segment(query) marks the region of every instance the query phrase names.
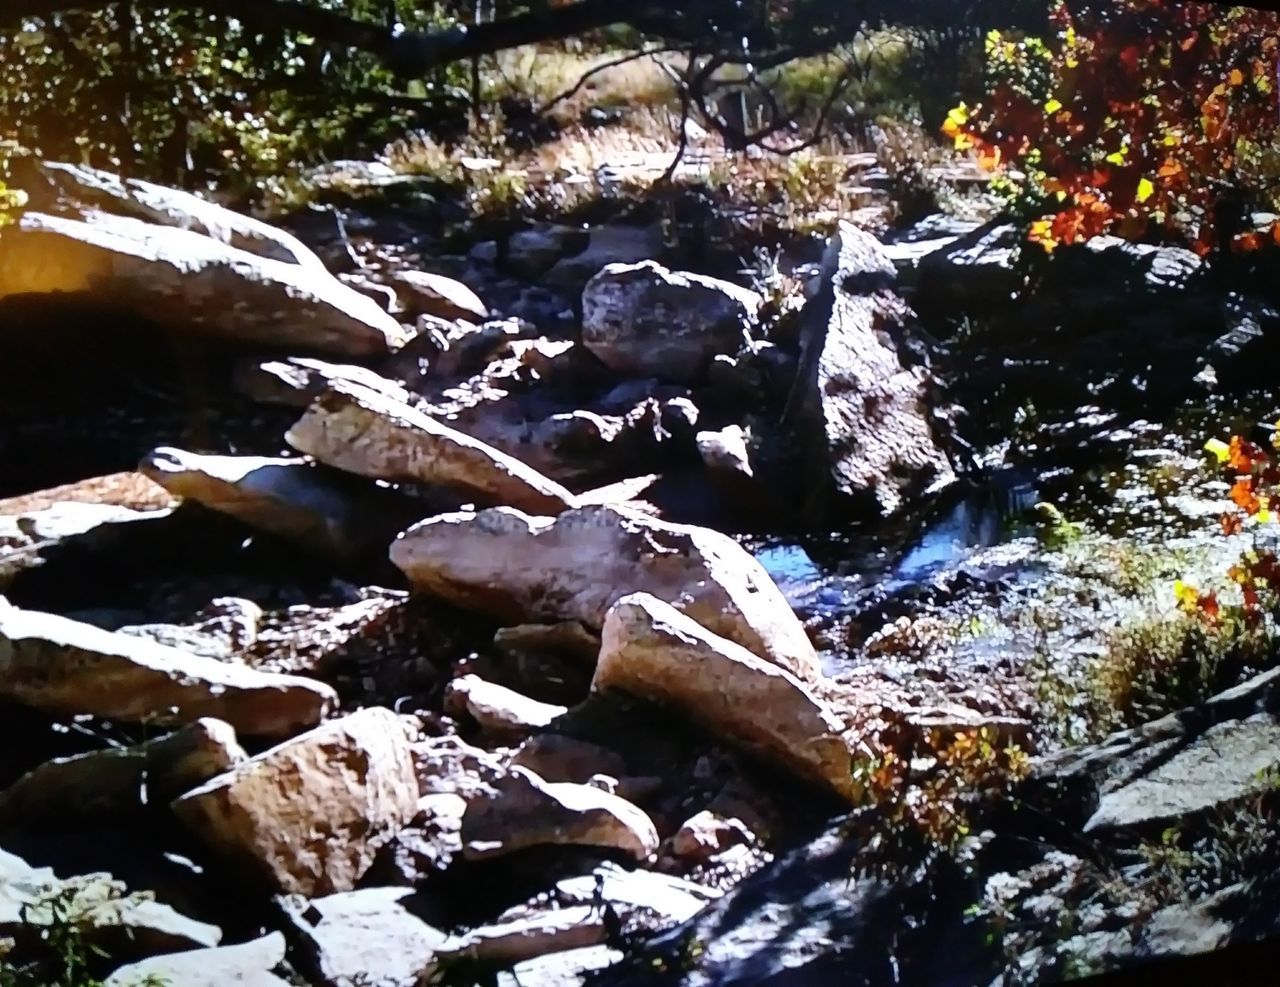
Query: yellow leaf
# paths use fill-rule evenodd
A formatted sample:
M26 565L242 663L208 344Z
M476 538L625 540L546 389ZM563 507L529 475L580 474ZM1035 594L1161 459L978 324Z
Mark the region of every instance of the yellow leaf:
M1123 148L1120 150L1112 153L1106 156L1105 161L1108 163L1116 165L1124 165L1127 149Z
M1204 450L1214 455L1219 463L1225 463L1229 457L1230 453L1230 448L1228 444L1219 439L1209 439L1204 446Z
M1174 584L1174 592L1179 608L1186 610L1194 611L1199 601L1199 592L1192 586L1178 579Z
M1136 192L1136 201L1140 203L1144 202L1154 194L1155 188L1154 184L1148 179L1144 177L1139 181Z
M1050 115L1055 114L1063 108L1063 104L1057 98L1050 98L1044 105L1043 109L1045 113Z

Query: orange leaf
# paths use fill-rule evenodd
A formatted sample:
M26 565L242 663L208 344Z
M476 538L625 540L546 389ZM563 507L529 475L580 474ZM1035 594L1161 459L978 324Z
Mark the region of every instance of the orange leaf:
M1228 79L1231 86L1236 87L1241 86L1245 79L1244 73L1238 68L1233 68L1229 74Z
M1242 529L1243 525L1239 516L1234 514L1225 514L1219 519L1224 536L1231 536L1239 533Z

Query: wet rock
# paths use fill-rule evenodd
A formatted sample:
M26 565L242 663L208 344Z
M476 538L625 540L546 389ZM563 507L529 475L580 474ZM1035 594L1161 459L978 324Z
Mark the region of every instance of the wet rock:
M490 503L507 504L534 512L557 513L575 504L574 496L566 489L517 460L439 422L408 405L371 391L340 385L318 398L306 413L288 432L285 439L295 448L337 468L380 480L444 485Z
M11 830L97 817L103 814L126 814L155 805L163 805L201 783L249 759L228 723L204 717L170 735L129 747L114 748L56 759L37 767L0 792L0 830Z
M414 913L415 892L402 888L368 888L309 900L299 897L281 899L281 906L297 934L306 966L325 987L356 987L361 984L375 984L379 987L414 987L427 981L436 969L436 953L448 937Z
M125 885L106 874L88 874L59 880L49 868L31 866L18 856L0 850L0 937L14 940L14 959L20 958L30 939L60 920L81 926L86 944L124 962L160 952L215 946L221 940L221 930L215 926L191 920L145 894L128 892Z
M226 244L195 229L182 229L89 209L62 216L28 209L7 234L0 248L0 296L73 293L180 331L198 330L230 339L345 356L375 356L387 352L405 339L400 325L374 302L343 284L319 266L272 259Z
M104 983L103 987L134 987L151 982L179 987L223 987L230 984L244 984L250 987L289 987L289 982L273 972L284 963L286 948L284 936L277 931L243 944L185 951L154 957L118 968Z
M175 800L174 812L199 838L232 859L248 865L280 891L311 896L350 890L372 864L376 853L416 814L419 794L409 740L400 719L386 709L369 708L331 722L276 747Z
M912 496L938 489L955 480L953 469L935 433L931 404L932 378L911 311L895 292L896 270L872 235L844 222L829 243L818 288L802 313L800 368L783 419L797 433L807 515L816 522L829 515L832 498L868 499L885 515L902 509Z
M547 781L586 784L593 776L604 775L620 778L626 774L626 763L620 755L604 747L571 737L552 733L546 733L531 738L520 746L510 761L510 765L525 767Z
M617 689L673 707L712 732L847 799L853 796L850 753L841 735L842 725L818 698L786 670L713 633L673 607L642 592L622 598L610 610L605 622L601 654L592 685L593 691Z
M448 320L457 319L480 322L488 318L488 309L472 290L460 282L442 275L419 271L399 271L393 275L392 280L410 316L427 315Z
M392 547L391 560L406 574L416 589L511 622L577 620L590 629L602 628L608 607L630 592L647 592L669 602L706 627L808 681L821 675L816 655L798 619L759 563L729 537L707 529L667 524L613 507L599 506L569 511L554 519L532 517L507 508L447 515L424 521L405 532Z
M763 301L754 291L701 275L671 272L651 260L633 265L611 264L590 280L583 294L583 345L614 372L690 383L702 378L715 355L736 353L746 345Z
M236 370L235 385L239 391L254 400L266 404L305 408L316 398L337 384L348 383L408 401L411 395L399 384L359 365L329 363L319 359L292 357L283 360L253 361L241 365Z
M651 820L642 810L617 796L586 785L547 782L523 767L515 767L498 782L495 794L470 801L462 825L463 852L468 860L483 860L537 845L573 845L611 848L642 861L657 849L658 837Z
M503 686L483 680L478 675L465 675L451 681L447 688L445 698L445 709L465 711L483 730L504 734L525 735L546 727L568 711L566 707L539 702Z
M390 542L398 528L419 512L387 491L359 488L341 474L329 472L303 460L270 457L203 455L167 447L154 450L141 463L140 470L173 494L232 517L250 527L281 537L311 552L349 558L364 555Z
M104 718L165 724L190 722L206 716L227 721L242 735L268 737L287 736L314 725L336 705L336 695L330 686L305 678L267 673L196 656L146 640L103 630L56 615L16 608L0 597L0 695L33 708L64 714L90 714Z

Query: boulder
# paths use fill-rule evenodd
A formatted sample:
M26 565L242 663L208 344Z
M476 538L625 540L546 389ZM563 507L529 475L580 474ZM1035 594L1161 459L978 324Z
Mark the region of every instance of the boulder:
M447 320L460 319L477 322L487 319L489 314L487 307L470 288L458 281L442 275L419 271L401 271L392 276L392 281L409 316L427 315Z
M594 631L603 627L608 608L627 593L646 592L671 603L704 626L803 679L812 681L821 675L818 659L802 625L761 565L731 538L709 529L665 523L615 507L595 506L569 511L556 518L532 517L508 508L445 515L424 521L406 531L392 546L391 558L419 591L437 595L457 605L490 614L509 623L576 620Z
M392 883L419 886L432 876L446 872L462 854L461 822L466 810L466 801L461 795L450 793L425 794L419 801L417 814L400 832L384 854L384 859L389 858L394 878Z
M64 715L89 714L105 718L161 724L191 722L207 716L226 721L240 734L265 737L287 736L317 724L338 702L333 688L311 679L258 671L191 654L136 637L107 631L52 614L20 609L0 598L0 696L41 710Z
M784 424L797 435L800 467L796 474L808 499L806 514L816 523L830 517L833 499L851 498L869 501L882 515L900 511L914 495L935 491L955 480L954 470L936 435L931 398L932 379L923 342L915 328L913 314L895 291L897 271L874 236L843 222L828 244L817 289L802 312L800 365L784 414Z
M733 425L717 431L699 431L696 436L697 451L706 469L752 478L753 473L744 430L739 425Z
M317 399L303 417L286 434L291 446L332 466L364 476L394 482L444 485L490 504L506 504L536 513L558 513L576 504L572 493L515 459L441 423L405 403L363 388L338 385Z
M468 674L452 680L446 689L445 706L447 711L465 711L482 729L497 733L525 735L546 727L569 710L565 707L537 701L506 687L483 680L478 675Z
M198 331L237 341L352 357L382 356L405 340L400 324L371 300L338 281L321 267L265 257L222 242L194 229L182 229L92 210L62 217L29 209L0 237L0 298L25 294L71 293L177 331Z
M466 963L491 968L509 967L541 956L599 945L607 941L607 932L601 912L589 905L570 907L535 913L471 930L444 943L439 954L439 961L444 965Z
M590 234L580 228L554 224L540 224L529 228L515 232L507 239L501 258L505 266L518 276L533 279L538 278L549 270L564 256L585 250L590 242Z
M635 264L610 264L593 277L584 290L582 340L585 347L613 371L636 376L648 376L679 382L700 381L716 354L734 354L748 344L750 329L754 326L763 301L757 293L720 280L696 274L672 272L651 260Z
M854 796L850 752L840 735L842 726L828 708L788 671L766 661L737 644L712 633L685 614L648 594L638 593L620 599L610 610L604 625L602 649L592 685L593 691L617 689L672 707L714 733L803 778L811 780L848 800Z
M361 984L375 984L379 987L414 987L427 982L436 969L436 951L449 937L420 918L411 910L416 894L409 888L380 887L339 893L309 901L296 895L281 899L281 906L296 931L304 961L320 984L330 987L356 987Z
M469 799L490 791L504 771L498 756L471 745L456 736L429 738L413 745L412 754L420 791L424 797L433 794L456 794Z
M52 213L62 209L89 206L163 226L197 232L217 242L268 259L323 271L326 267L316 254L290 233L187 192L136 179L126 179L88 166L47 161L34 157L13 159L11 171L16 185L28 194L28 207Z
M153 804L164 805L184 792L249 759L228 723L204 717L167 736L128 747L116 747L52 760L34 769L0 792L0 830L18 830L77 819L98 819L104 816L134 812Z
M194 654L215 658L221 661L241 661L245 652L256 642L264 614L262 608L251 600L232 597L223 597L212 600L197 616L193 624L166 624L162 623L126 625L113 628L120 633L150 640Z
M346 559L373 552L390 543L396 532L422 511L388 491L361 487L348 477L300 459L246 456L202 455L164 446L151 452L140 464L141 471L173 494L232 517L250 527L280 537L314 553Z
M684 822L671 839L671 853L687 862L697 865L705 865L718 855L731 847L754 842L754 836L740 820L725 818L709 810L703 810Z
M484 860L538 845L582 845L617 850L641 861L657 850L659 842L652 820L638 807L615 795L587 785L547 782L525 768L515 767L498 782L494 794L470 801L462 822L463 855L470 860Z
M1029 797L1038 800L1040 792L1069 793L1071 804L1082 808L1081 826L1085 832L1111 833L1120 829L1143 831L1175 824L1182 825L1212 810L1228 810L1231 806L1259 793L1269 783L1266 773L1280 763L1280 669L1261 674L1195 708L1174 713L1137 728L1117 733L1098 744L1073 749L1039 760L1028 783ZM1065 816L1054 795L1050 804L1059 817Z
M258 939L238 945L191 950L153 957L120 967L104 982L103 987L136 987L151 983L169 985L173 987L225 987L239 983L251 987L290 987L290 982L273 972L285 962L286 942L282 933L273 932Z
M331 722L269 750L233 770L179 797L172 805L176 814L201 840L235 860L248 865L281 892L313 896L351 890L372 864L375 855L416 813L419 794L409 739L400 719L389 710L372 707Z

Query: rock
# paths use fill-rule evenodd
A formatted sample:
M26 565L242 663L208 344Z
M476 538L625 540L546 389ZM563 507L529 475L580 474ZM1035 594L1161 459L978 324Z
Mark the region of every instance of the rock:
M286 948L284 936L277 931L240 945L191 950L155 957L120 967L103 983L103 987L135 987L150 983L163 984L172 987L224 987L235 984L243 984L247 987L289 987L289 982L273 972L284 963Z
M436 969L436 953L448 937L413 913L415 891L403 888L368 888L309 900L298 897L281 899L281 906L297 933L301 951L311 972L325 987L357 987L362 984L375 984L379 987L414 987L427 982Z
M517 750L509 763L513 766L525 767L546 781L585 784L594 776L603 775L620 778L626 774L626 762L619 754L601 746L559 734L546 733L529 738Z
M577 620L592 631L602 628L609 607L628 592L647 592L671 602L697 622L807 681L821 676L816 655L798 619L759 563L729 537L708 529L668 524L612 507L600 506L571 510L554 519L532 517L508 508L447 515L427 520L409 529L392 545L391 558L417 589L510 622Z
M155 624L126 625L115 628L120 633L150 640L194 654L223 661L241 661L244 652L255 643L264 614L261 607L249 600L227 597L213 600L200 614L203 619L191 625Z
M720 892L682 879L644 870L627 870L612 862L604 862L590 874L561 879L555 883L556 898L567 904L589 904L601 899L611 904L620 917L644 909L656 916L656 923L650 922L649 927L665 928L693 917L710 902L720 897Z
M67 503L116 506L131 509L149 516L154 512L164 511L176 505L176 499L161 487L138 472L128 471L89 478L51 488L0 500L0 516L22 516L51 509Z
M581 987L586 976L592 972L603 970L623 957L622 951L605 945L598 945L557 952L518 963L509 971L498 974L497 987Z
M419 793L408 736L398 717L387 709L369 708L331 722L264 752L241 766L178 798L172 805L179 818L205 843L256 870L280 891L311 896L351 890L372 864L375 855L416 813Z
M434 794L457 794L469 800L491 792L504 771L499 758L454 736L445 736L422 741L413 745L412 754L420 791L423 796Z
M1069 750L1040 761L1029 784L1033 791L1046 788L1074 793L1071 800L1088 814L1082 825L1086 833L1161 826L1182 822L1216 808L1225 808L1257 793L1264 784L1263 773L1280 763L1280 669L1261 674L1195 708L1172 714L1136 729L1121 732L1096 745Z
M673 707L714 733L849 800L854 796L849 749L840 736L842 726L826 706L789 672L716 635L666 603L643 593L625 597L612 606L605 621L601 654L592 685L593 691L617 689Z
M400 299L393 287L376 281L362 273L341 272L336 275L339 281L375 302L381 310L390 313L396 313L402 310Z
M197 656L128 635L109 632L56 615L16 608L0 597L0 696L35 708L65 715L89 714L110 719L166 724L191 722L206 716L227 721L239 734L264 737L287 736L317 724L338 702L333 688L306 678L268 673Z
M539 702L506 687L485 681L476 675L464 675L450 682L445 695L445 710L463 709L484 730L500 733L524 735L546 727L568 711L566 707Z
M724 851L734 846L754 843L754 835L738 820L724 818L708 810L704 810L684 822L671 839L671 850L676 856L696 865L704 865Z
M912 313L894 291L896 270L872 235L843 222L828 246L818 289L802 313L800 368L784 414L784 422L797 431L807 516L816 522L830 515L832 497L869 499L883 515L901 510L913 495L934 491L954 481L954 472L934 433L930 410L931 376L914 334Z
M578 621L563 621L555 624L525 624L501 628L494 635L494 647L502 653L509 656L521 653L547 653L572 657L587 666L593 666L599 651L600 643L598 634L591 632Z
M438 378L450 378L471 375L480 372L499 355L510 350L512 343L526 336L527 326L516 319L487 323L478 327L465 323L456 324L463 331L454 331L446 335L444 343L428 366L428 375Z
M353 357L385 354L405 339L401 325L372 301L338 281L320 267L267 258L223 243L202 233L89 210L68 218L27 209L0 242L0 298L26 294L75 293L116 311L122 311L178 331L197 330L232 340Z
M918 272L917 304L924 313L945 307L951 311L991 311L1008 304L1022 284L1015 261L1023 239L1014 224L995 221L961 234L958 238L920 258L916 264Z
M541 224L514 233L506 240L504 262L517 276L533 280L546 273L564 256L585 250L590 242L590 234L583 229L555 224Z
M364 367L348 364L336 364L317 359L292 357L284 360L252 361L239 365L235 375L235 385L239 391L254 400L266 404L305 408L316 398L337 384L348 383L408 401L410 396L403 386Z
M472 290L460 282L442 275L419 271L400 271L393 275L392 280L410 316L427 315L449 320L458 319L480 322L489 317L488 309Z
M71 545L77 548L104 549L129 537L131 524L166 519L173 512L169 509L139 511L118 505L77 502L63 502L29 512L7 515L0 512L0 592L9 587L21 572L41 566L60 548Z
M572 493L511 457L445 425L403 403L377 393L340 384L317 399L285 438L293 447L335 467L369 477L394 482L446 485L488 503L507 504L537 513L558 513L576 504Z
M401 830L389 848L391 866L397 879L412 886L419 886L433 875L443 873L462 855L461 822L466 810L466 801L461 795L449 793L425 794L419 801L417 813L412 821Z
M140 470L171 493L237 519L248 526L282 538L312 552L348 559L373 552L388 544L400 528L421 511L387 491L361 488L342 474L323 469L303 460L271 457L204 455L167 447L154 450L141 462Z
M721 471L749 478L753 477L753 473L746 442L746 436L741 426L733 425L717 431L705 431L697 433L696 440L698 452L705 466L710 470Z
M471 801L462 822L463 853L468 860L483 860L537 845L579 845L615 849L642 861L658 847L658 837L652 821L641 809L618 797L586 785L546 782L527 769L516 766L498 782L496 794Z
M80 926L87 946L125 962L159 952L216 946L223 933L215 926L191 920L144 893L129 893L124 885L107 874L89 874L59 880L50 868L34 868L18 857L0 849L0 939L14 940L13 959L19 959L31 938L40 935L42 930L60 921Z
M589 280L610 263L632 264L645 261L659 255L663 248L663 234L657 224L645 227L612 225L598 227L590 231L588 244L581 252L561 259L542 277L541 282L549 286L580 291Z
M635 264L611 264L590 280L583 294L582 344L609 368L620 373L691 383L702 378L715 355L735 353L746 345L763 301L756 293L729 283L701 275L671 272L651 260Z
M11 172L28 196L28 207L48 212L88 205L155 224L193 231L226 245L260 257L323 271L325 266L316 254L290 233L187 192L136 179L124 179L114 174L85 166L48 161L33 156L12 159Z
M548 954L598 945L606 941L607 935L602 914L590 906L577 906L550 911L472 930L445 943L439 951L438 960L444 966L461 963L476 964L486 967L505 967Z
M13 830L136 811L154 805L164 805L185 791L248 760L229 723L204 717L167 736L129 747L111 748L48 761L0 792L0 830Z

